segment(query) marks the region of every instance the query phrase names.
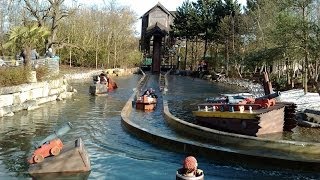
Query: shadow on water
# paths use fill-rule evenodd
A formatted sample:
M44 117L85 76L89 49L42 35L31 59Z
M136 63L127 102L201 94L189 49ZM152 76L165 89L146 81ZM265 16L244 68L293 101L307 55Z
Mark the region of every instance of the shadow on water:
M60 139L64 142L72 141L78 137L82 138L90 156L92 169L90 175L58 176L40 177L40 179L122 179L157 179L161 180L174 179L176 169L180 168L184 154L168 151L141 140L125 131L121 124L120 112L130 96L141 76L135 75L124 77L115 77L114 79L117 83L119 88L105 96L90 96L88 92L90 81L85 82L81 81L71 83L79 91L72 99L45 104L38 109L28 112L24 111L16 113L13 117L0 118L0 179L31 179L27 172L28 166L26 160L34 150L33 144L40 141L59 127L69 121L75 127ZM319 174L311 173L294 173L284 170L273 171L242 167L234 164L221 163L201 157L198 158L200 168L204 170L206 179L255 179L259 178L266 179L319 179ZM178 77L170 77L177 86L169 87L173 94L169 93L167 98L176 99L170 103L178 117L187 117L194 104L201 101L206 97L221 92L233 92L234 88L227 89L196 79L192 82L189 78ZM145 113L136 111L134 121L158 133L177 136L163 120L161 105L160 103L155 112ZM151 79L149 86L154 86L158 83L157 78ZM199 87L204 88L202 93Z

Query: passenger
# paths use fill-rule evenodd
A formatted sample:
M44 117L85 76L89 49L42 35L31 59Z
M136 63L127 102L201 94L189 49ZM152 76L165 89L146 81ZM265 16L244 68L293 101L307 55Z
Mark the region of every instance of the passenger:
M198 164L196 158L192 156L189 156L185 158L183 162L183 167L181 168L181 172L178 173L180 174L187 177L198 177L202 175L203 173L204 172L200 169L198 169Z
M144 91L143 96L145 95L149 96L150 94L150 92L148 88L146 91L145 89L145 93Z
M113 89L114 89L118 88L116 83L109 77L107 77L108 87L110 90Z
M104 72L102 72L99 77L101 85L102 84L107 84L108 82L107 78Z
M54 57L53 53L52 48L49 48L46 52L45 57L48 58L53 58Z
M157 95L155 94L155 90L154 90L151 88L149 89L150 95L152 98L157 98Z

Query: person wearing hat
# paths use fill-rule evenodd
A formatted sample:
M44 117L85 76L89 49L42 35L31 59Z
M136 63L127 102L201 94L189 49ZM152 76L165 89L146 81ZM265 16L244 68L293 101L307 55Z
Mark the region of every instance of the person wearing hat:
M200 169L198 169L198 164L196 158L192 156L189 156L185 158L183 162L183 167L181 168L181 172L180 174L187 177L198 177L202 175L203 175L203 171Z

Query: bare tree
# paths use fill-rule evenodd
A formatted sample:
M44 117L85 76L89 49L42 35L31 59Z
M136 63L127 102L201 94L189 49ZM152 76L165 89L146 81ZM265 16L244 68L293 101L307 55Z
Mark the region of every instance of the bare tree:
M26 8L31 16L36 19L37 22L40 27L42 26L46 26L50 28L51 34L47 40L45 44L46 48L51 47L54 45L58 46L62 44L62 42L58 40L57 36L58 30L58 28L63 19L69 16L69 15L72 11L63 5L65 1L66 0L49 0L45 1L31 0L24 0L26 7Z

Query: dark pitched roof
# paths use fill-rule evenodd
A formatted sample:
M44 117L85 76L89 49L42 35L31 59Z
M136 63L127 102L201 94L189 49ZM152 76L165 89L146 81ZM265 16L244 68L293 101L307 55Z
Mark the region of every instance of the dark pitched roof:
M146 32L146 36L151 36L155 34L158 34L164 36L168 34L168 29L160 23L157 22L157 23L152 26L148 27L147 31Z
M139 18L141 18L147 15L153 10L158 7L164 11L164 12L173 16L173 14L169 11L159 2L155 5L155 6L148 11Z
M175 16L177 12L178 11L170 11L171 14L175 17Z

